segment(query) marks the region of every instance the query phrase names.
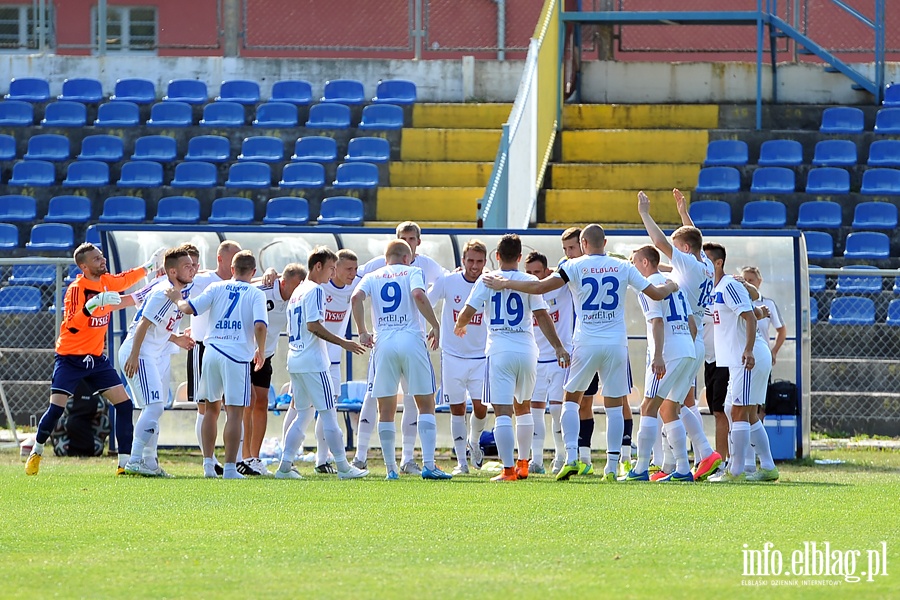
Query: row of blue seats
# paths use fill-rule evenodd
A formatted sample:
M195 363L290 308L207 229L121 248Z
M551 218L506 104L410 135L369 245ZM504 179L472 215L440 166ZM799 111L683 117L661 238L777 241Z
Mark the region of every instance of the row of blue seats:
M878 276L844 275L838 275L834 291L840 293L853 293L878 294L883 291L882 277ZM817 272L823 268L813 265L809 265L809 288L811 293L826 292L826 276ZM874 270L878 268L870 265L844 265L841 270L853 269L864 270ZM900 276L896 276L891 291L895 294L900 294Z
M834 229L843 227L842 208L839 203L828 201L808 201L800 205L795 226L800 229ZM886 202L863 202L855 205L853 222L849 225L854 229L867 230L892 230L898 227L898 209L896 205ZM787 226L786 207L782 202L766 200L748 202L744 207L741 224L742 228L759 229L778 229ZM689 211L700 228L728 228L732 222L732 206L724 201L710 200L692 202Z
M149 119L144 124L149 127L188 127L194 125L193 110L190 104L182 102L161 102L151 106ZM305 127L317 129L346 129L351 127L351 112L349 106L342 104L324 102L311 106ZM47 105L40 125L46 127L83 127L87 125L87 111L84 104L70 101L56 101ZM111 102L99 105L97 118L92 125L100 127L136 127L142 124L138 105L131 102ZM375 104L364 107L358 128L366 130L389 130L402 128L404 123L402 107L392 104ZM298 113L296 105L280 102L270 102L259 106L251 123L254 127L277 128L298 127ZM214 102L203 107L203 115L198 124L207 127L241 127L246 125L245 109L242 105L232 102ZM31 104L13 100L0 102L0 126L34 126L34 112Z
M859 297L840 297L831 302L830 313L826 322L833 325L874 325L876 321L875 303L870 299ZM886 324L892 326L900 326L900 300L892 300L888 307ZM818 303L816 298L810 298L810 321L814 324L818 322Z
M39 134L29 138L26 153L20 158L55 162L67 161L73 158L69 137L57 134ZM123 160L125 152L124 140L117 136L98 134L87 136L83 139L80 153L73 157L79 160L95 160L112 163ZM216 163L231 161L231 141L224 136L204 135L190 138L184 160L197 160ZM322 136L308 136L298 139L294 144L294 154L289 158L293 161L330 163L337 161L337 141L333 138ZM251 160L265 162L279 162L285 160L285 142L280 138L268 136L252 136L244 138L238 160ZM390 144L387 139L378 137L359 137L350 139L344 160L350 162L384 163L390 161ZM172 136L144 136L136 139L131 160L148 160L165 163L173 161L177 158L177 142ZM0 135L0 161L17 159L17 146L15 138L9 135Z
M215 164L203 161L182 162L176 165L173 179L165 184L162 164L154 161L130 161L122 165L120 178L114 185L125 188L151 188L166 185L178 188L209 188L218 186L218 171ZM321 163L305 162L293 162L284 166L281 179L273 186L272 169L270 164L258 161L233 162L229 167L225 187L238 189L279 187L292 188L323 188L326 184L324 167ZM94 160L80 160L68 164L66 178L60 183L65 187L81 188L90 187L101 187L110 185L110 169L107 163ZM53 163L47 161L27 160L14 163L11 177L6 185L28 187L48 187L56 184L56 170ZM378 165L367 162L345 162L338 166L332 187L374 189L379 185Z
M823 133L838 134L856 134L864 132L864 114L861 109L854 107L832 107L823 111L822 119L819 131ZM874 129L874 133L891 135L900 134L900 107L889 107L880 109L877 114Z
M759 167L753 171L750 192L756 194L788 194L797 192L795 172L791 169L784 167ZM846 169L835 167L818 167L809 170L805 190L806 194L827 195L850 194L850 174ZM741 191L741 175L737 168L725 166L702 167L698 176L698 183L694 191L703 194L737 193ZM893 196L900 195L900 169L884 168L874 168L864 171L860 193L867 195L882 196Z
M812 165L819 167L852 167L858 165L857 145L851 140L821 140L815 145ZM761 145L759 157L756 163L761 166L774 166L791 167L803 164L803 149L801 143L794 140L767 140ZM709 143L704 166L746 166L749 162L748 144L740 140L716 140ZM866 164L871 167L900 167L900 140L876 140L870 146Z
M353 79L326 80L321 101L355 105L366 103L363 83ZM151 104L157 100L157 94L154 83L145 79L119 79L110 100L132 102L138 104ZM205 81L189 79L169 80L163 101L174 101L192 104L204 104L210 99ZM56 99L86 103L98 103L104 99L102 85L98 80L87 78L73 78L64 80L61 94ZM412 104L417 100L417 86L411 80L379 80L373 103ZM46 102L51 100L49 81L39 78L16 78L11 80L6 99L30 102ZM214 100L250 105L261 102L260 86L255 82L247 80L229 80L222 82L219 95ZM312 85L306 80L284 80L273 83L270 101L285 102L297 105L306 105L312 103Z
M82 224L92 221L91 199L83 196L57 196L50 200L48 212L32 230L32 239L34 243L34 232L40 230L42 240L52 232L69 232L73 230L67 223ZM185 196L171 196L160 199L153 222L161 224L196 224L200 222L201 203L197 198ZM109 223L141 223L147 220L146 202L143 198L132 196L112 196L105 199L99 221ZM268 200L264 224L305 224L309 219L308 201L303 198L288 196ZM232 218L236 224L253 222L253 202L247 198L227 197L213 201L210 223L228 223ZM0 201L0 221L12 227L11 223L36 221L34 201L31 197L1 196ZM31 206L23 210L19 205L8 202L21 197L25 206L30 199ZM67 224L62 227L49 227L57 224Z

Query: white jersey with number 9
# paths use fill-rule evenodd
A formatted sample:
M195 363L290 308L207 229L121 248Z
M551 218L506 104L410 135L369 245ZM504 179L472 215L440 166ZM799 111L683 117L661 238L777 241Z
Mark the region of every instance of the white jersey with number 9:
M396 264L383 267L364 276L358 286L371 300L375 341L388 338L397 332L415 333L425 338L418 316L419 312L412 294L413 289L425 289L424 277L421 268L400 264Z

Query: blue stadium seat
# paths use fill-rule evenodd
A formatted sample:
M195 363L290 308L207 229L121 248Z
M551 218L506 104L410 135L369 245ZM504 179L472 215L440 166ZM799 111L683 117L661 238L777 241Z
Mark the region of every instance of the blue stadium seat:
M853 107L833 107L825 109L823 113L820 132L827 133L846 134L861 133L864 128L864 115L861 109Z
M900 167L900 140L877 140L872 142L869 148L869 154L867 164L870 167Z
M99 222L116 223L141 223L146 220L146 204L143 198L132 196L112 196L105 200L103 206L103 211L99 218Z
M0 250L12 250L19 247L18 238L18 229L15 225L7 223L0 223Z
M835 298L831 305L828 323L835 325L872 325L875 321L875 311L873 299L858 297L841 297Z
M783 228L786 224L786 208L783 203L774 201L754 201L747 203L744 207L743 216L741 224L743 228L757 229L776 228Z
M306 128L325 129L346 129L350 127L350 111L349 107L341 104L333 103L322 103L311 106L309 113L309 117L306 124Z
M0 289L0 313L5 314L34 314L38 313L42 310L43 304L40 290L34 287L22 285L14 285Z
M225 188L254 188L254 189L271 187L271 169L269 165L263 162L251 161L234 163L229 168L228 177L225 183Z
M703 166L745 166L748 162L748 147L745 141L738 140L715 140L708 144L706 157Z
M320 209L320 215L317 222L321 225L360 225L363 223L364 213L363 204L361 200L357 198L342 196L323 199Z
M268 200L266 207L266 214L263 220L264 224L297 225L304 225L308 223L309 219L309 206L307 200L303 198L289 197L278 197Z
M17 144L15 139L13 136L5 134L0 134L0 161L14 160L17 155Z
M12 100L28 102L47 102L50 98L50 93L49 84L47 80L40 78L15 78L10 81L9 92L3 97L7 100Z
M782 194L793 193L795 190L795 179L794 172L790 169L783 167L760 167L755 170L753 174L751 186L751 192L755 194Z
M876 134L889 135L893 135L900 134L900 107L895 107L891 108L882 108L877 112L874 130Z
M827 201L809 201L801 204L799 208L798 217L796 226L801 229L834 229L839 228L842 224L842 210L839 203Z
M9 279L10 285L52 285L55 281L55 265L15 265L12 269L12 274Z
M69 138L58 134L39 134L31 137L28 141L27 151L23 158L27 160L39 160L57 162L68 160L71 156Z
M82 143L81 152L76 158L80 160L95 160L112 163L118 162L122 160L124 152L124 144L121 137L110 135L92 135L84 138Z
M137 127L140 123L140 109L136 103L124 101L118 101L101 104L98 109L98 116L94 123L95 126L102 127Z
M298 111L296 106L287 102L267 102L256 107L256 115L251 124L255 127L278 128L293 127L297 127L298 123Z
M105 162L90 160L72 162L67 169L67 175L61 185L71 187L97 187L109 185L109 167Z
M63 80L62 93L56 99L86 103L99 103L103 98L103 93L102 84L97 79L83 78L73 78Z
M295 144L294 154L290 157L292 161L301 162L310 162L331 163L337 161L337 144L334 138L319 136L307 136L298 139Z
M900 106L900 84L896 83L891 83L886 86L884 90L884 98L882 102L883 106Z
M390 144L387 139L376 137L358 137L350 140L348 146L348 151L345 160L351 162L356 162L385 163L390 161Z
M217 101L223 101L234 102L244 105L254 105L260 102L260 89L258 83L248 80L230 80L221 82L220 93L215 99Z
M277 102L284 102L304 106L312 103L312 88L310 82L303 80L282 80L274 83L272 89L270 101Z
M763 166L781 166L785 167L794 166L798 166L803 163L802 145L798 142L794 140L788 140L778 139L764 141L761 146L758 165Z
M72 264L68 268L67 274L63 281L64 285L68 286L76 279L78 275L82 274L81 270L76 265Z
M74 233L71 225L62 223L39 223L32 228L30 241L26 243L26 248L33 250L69 250L73 248L74 244Z
M203 161L213 163L220 163L228 161L231 155L230 145L230 141L226 138L222 136L208 135L191 137L188 144L188 151L184 158L187 161Z
M816 292L823 292L826 288L826 276L816 272L822 270L822 268L814 265L809 265L809 290L811 293Z
M189 104L181 102L160 102L155 104L151 108L151 113L146 125L150 127L187 127L193 124L193 118L192 109Z
M32 125L34 121L33 106L27 102L6 100L8 101L0 102L0 126L28 126Z
M864 202L856 205L854 213L854 218L852 224L852 229L879 230L892 230L897 228L898 222L898 210L895 205L887 202Z
M254 217L254 208L253 201L247 198L233 197L223 197L215 200L212 204L211 214L208 220L209 224L229 224L236 225L253 223Z
M409 80L395 79L379 81L376 90L376 96L372 98L372 102L376 104L384 104L407 105L414 104L417 99L417 89L415 83Z
M363 162L354 162L352 163L344 163L338 166L335 179L332 186L336 189L355 188L361 188L372 189L377 187L379 183L379 178L378 167L374 164Z
M325 186L325 171L323 165L319 163L307 162L298 162L285 165L279 187L288 188L321 188Z
M151 104L156 101L156 92L154 82L145 79L133 78L128 79L119 79L116 83L114 93L109 99L113 101L128 101L140 105Z
M163 163L174 161L177 155L177 142L173 137L160 135L150 135L148 136L143 136L135 140L134 152L131 156L131 160L151 160Z
M183 102L194 105L198 105L206 103L209 98L206 83L200 80L188 79L177 79L169 81L167 88L167 94L163 97L163 101L172 101Z
M244 139L242 143L242 150L237 159L240 161L255 161L271 163L279 162L284 159L284 143L280 138L268 136L252 136Z
M403 109L399 106L392 104L373 104L363 108L361 121L359 127L360 130L398 130L403 128L404 122Z
M832 237L829 233L816 231L803 231L806 242L807 250L807 257L810 259L829 259L834 257L834 242Z
M363 84L360 81L347 79L327 80L324 89L324 94L320 101L325 102L333 102L348 105L357 105L365 103L365 93Z
M735 167L709 167L701 168L698 178L698 183L695 189L695 193L735 193L740 191L740 173Z
M731 209L731 205L723 201L711 200L709 201L697 201L691 202L689 209L689 213L695 225L699 228L704 229L729 228L732 222Z
M87 223L91 218L91 202L90 198L84 196L62 195L50 199L47 215L43 218L45 222L75 223Z
M171 187L194 188L209 188L217 186L217 170L215 165L209 162L199 161L192 161L178 164L175 168L174 178L170 184Z
M173 224L195 224L199 222L200 218L200 203L198 199L184 196L173 196L162 198L159 202L156 216L154 219L154 223Z
M816 298L810 297L810 323L815 325L818 321L818 303Z
M847 140L822 140L817 143L815 147L812 163L815 166L842 167L855 166L857 163L857 148L854 142Z
M161 163L153 161L131 161L123 164L120 178L117 183L117 187L146 188L155 188L163 185L163 167Z
M896 299L890 302L888 306L887 316L886 320L886 324L892 326L900 326L900 300Z
M205 105L203 112L203 117L199 123L201 126L212 127L239 127L244 125L245 121L244 106L233 102L216 102Z
M98 225L94 224L87 227L85 234L85 242L90 243L98 247L98 248L102 248L102 241Z
M890 246L888 237L885 233L864 231L850 233L847 237L845 243L844 258L875 259L888 258Z
M878 195L893 196L900 195L900 170L885 168L874 168L866 170L863 174L862 185L860 190L862 194L869 195Z
M856 293L877 294L882 291L882 278L878 276L839 275L837 279L836 290L839 293ZM877 267L865 265L846 265L840 269L850 269L875 270Z
M11 178L8 182L8 185L21 186L47 187L53 185L55 181L55 169L53 164L47 161L39 160L28 160L24 161L20 161L14 164Z
M36 220L37 216L36 205L36 199L30 196L9 194L0 196L0 222L5 222L9 223L18 222L28 222Z
M77 102L57 101L47 105L45 109L45 116L41 121L41 125L47 127L82 127L86 124L87 114L85 105Z
M849 194L850 190L850 179L849 172L843 168L833 167L821 167L811 169L808 174L806 188L806 194L822 195Z

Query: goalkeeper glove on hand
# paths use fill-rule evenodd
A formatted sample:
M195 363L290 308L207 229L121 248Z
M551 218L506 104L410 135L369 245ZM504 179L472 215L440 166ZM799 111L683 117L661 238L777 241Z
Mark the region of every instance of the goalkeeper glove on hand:
M142 267L149 272L154 272L162 268L164 264L164 256L166 251L166 247L161 247L154 251L148 260Z
M90 315L99 308L106 306L113 306L121 304L122 300L120 294L116 292L103 292L96 295L87 301L85 305L85 309Z

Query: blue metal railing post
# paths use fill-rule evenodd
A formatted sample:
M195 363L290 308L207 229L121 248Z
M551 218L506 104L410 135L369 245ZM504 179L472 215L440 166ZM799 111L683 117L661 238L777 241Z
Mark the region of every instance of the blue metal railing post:
M876 89L875 98L875 103L880 104L883 98L885 83L884 79L885 75L885 27L886 23L885 6L885 0L876 0L875 11L875 84Z
M762 130L762 73L763 51L763 41L764 37L763 26L763 21L762 0L757 0L757 72L756 109L756 130Z

